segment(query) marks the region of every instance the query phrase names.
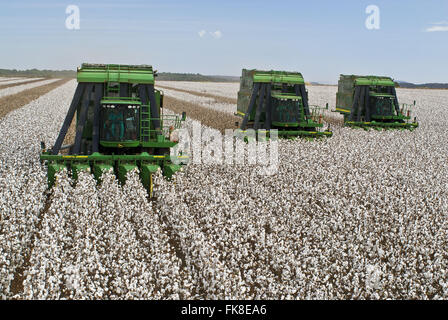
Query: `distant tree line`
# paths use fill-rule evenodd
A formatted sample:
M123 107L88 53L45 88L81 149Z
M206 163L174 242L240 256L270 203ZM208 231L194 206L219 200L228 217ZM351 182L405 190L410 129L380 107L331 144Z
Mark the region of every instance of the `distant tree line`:
M26 70L6 69L0 69L0 76L7 77L26 77L59 78L76 78L76 71L70 70L46 70L30 69Z
M76 70L46 70L30 69L26 70L6 69L0 69L0 77L31 77L54 78L76 78ZM227 76L210 76L202 75L198 73L195 74L191 73L173 73L161 72L157 74L157 80L174 81L191 81L214 82L239 82L239 77Z
M430 89L448 89L448 83L431 83L417 84L405 82L396 82L396 86L398 87L405 88L411 88Z
M197 73L181 73L159 72L157 75L157 80L170 81L190 81L213 82L239 82L239 76L204 75ZM6 69L0 69L0 77L27 77L50 78L76 78L76 70L46 70L30 69L26 70ZM417 84L401 81L396 81L395 83L396 87L406 88L439 89L448 89L448 83L433 83ZM318 83L310 82L314 85L319 85Z
M159 72L157 75L157 80L168 81L191 81L214 82L239 82L239 77L233 76L216 76L202 75L198 73L195 74L191 73L177 73Z

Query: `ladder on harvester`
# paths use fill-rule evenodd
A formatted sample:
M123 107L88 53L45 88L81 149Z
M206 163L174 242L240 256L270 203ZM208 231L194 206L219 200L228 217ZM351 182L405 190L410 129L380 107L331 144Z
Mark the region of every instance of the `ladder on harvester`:
M109 79L110 73L110 67L111 66L107 65L106 69L107 71L106 75L107 73L106 89L107 91L105 92L109 93L110 92L119 93L120 89L118 85L118 87L112 87L111 88ZM120 74L119 72L118 75L118 80L119 80ZM120 66L118 66L118 70L120 71ZM117 82L119 83L119 81Z
M150 105L149 104L147 105L141 105L141 113L140 111L141 117L141 124L140 133L141 141L146 142L150 141L151 129L150 109Z

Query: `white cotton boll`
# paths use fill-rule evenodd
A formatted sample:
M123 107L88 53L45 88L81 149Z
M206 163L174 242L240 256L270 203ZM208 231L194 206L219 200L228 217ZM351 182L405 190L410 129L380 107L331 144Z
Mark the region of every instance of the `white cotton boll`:
M366 287L370 289L380 289L381 285L381 277L382 273L378 266L371 265L367 265L366 268Z

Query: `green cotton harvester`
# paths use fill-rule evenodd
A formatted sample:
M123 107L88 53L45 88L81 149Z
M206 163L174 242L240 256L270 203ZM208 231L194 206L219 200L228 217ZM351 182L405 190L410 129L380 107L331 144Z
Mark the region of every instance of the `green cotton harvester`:
M256 131L266 131L268 137L270 129L278 129L278 137L305 137L309 138L328 137L333 136L330 129L323 130L323 108L316 106L310 106L308 102L308 94L305 88L305 83L301 73L295 72L251 70L243 69L240 84L240 89L238 93L237 108L237 115L243 118L240 128L242 132L248 129L253 129Z
M390 77L368 76L346 75L340 75L336 100L336 108L335 112L341 113L344 117L344 125L354 127L382 129L406 129L413 130L419 126L415 117L411 123L411 108L415 106L415 100L413 105L405 104L399 105L395 88L395 83Z
M182 155L170 156L170 150L178 143L172 132L180 127L185 118L185 112L181 117L174 115L163 115L163 93L154 88L156 74L151 66L142 65L83 64L77 71L78 84L64 122L54 145L51 149L46 149L43 142L40 159L47 164L49 189L55 184L55 173L66 168L71 172L72 178L77 179L79 171L90 171L99 182L103 172L112 170L121 183L125 183L127 173L138 168L142 183L152 197L152 175L160 168L164 176L170 178L188 158ZM64 139L76 113L76 135L73 144L63 146Z

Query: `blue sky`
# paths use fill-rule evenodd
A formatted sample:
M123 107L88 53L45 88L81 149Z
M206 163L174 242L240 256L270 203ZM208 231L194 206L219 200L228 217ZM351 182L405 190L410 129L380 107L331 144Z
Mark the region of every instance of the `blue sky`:
M61 1L53 0L31 1L12 1L0 0L0 68L74 69L83 62L145 64L152 64L158 71L229 75L239 76L242 68L276 69L302 72L306 80L328 83L336 83L340 73L371 74L388 75L396 79L419 83L428 82L448 82L448 0L371 0L257 1L246 0L206 1L196 0L132 1ZM80 12L80 30L68 30L65 25L67 5L78 5ZM368 5L376 5L380 10L380 30L369 30L364 26L368 15L365 11Z

